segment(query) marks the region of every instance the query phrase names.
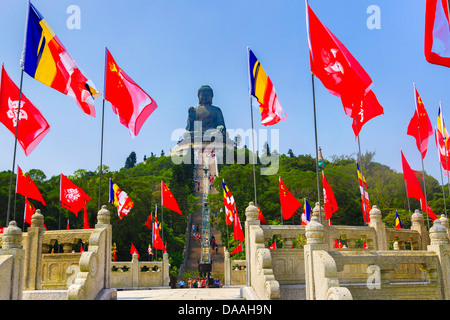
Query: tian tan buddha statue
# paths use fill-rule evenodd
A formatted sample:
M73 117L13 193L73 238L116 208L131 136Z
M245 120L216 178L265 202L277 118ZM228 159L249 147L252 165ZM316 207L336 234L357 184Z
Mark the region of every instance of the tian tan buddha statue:
M188 116L186 130L193 134L196 128L199 130L201 125L202 136L204 135L205 131L209 130L209 132L215 132L219 131L224 136L226 132L226 128L222 112L220 108L212 105L213 91L210 86L205 85L198 90L199 106L189 108L188 112Z

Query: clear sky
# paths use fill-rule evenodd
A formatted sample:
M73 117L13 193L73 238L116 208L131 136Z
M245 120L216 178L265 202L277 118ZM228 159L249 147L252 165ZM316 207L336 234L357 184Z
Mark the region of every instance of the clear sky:
M133 0L129 1L85 0L35 0L32 1L72 56L99 90L103 93L105 46L109 49L120 67L157 101L158 108L147 120L138 136L132 140L127 128L120 124L109 103L105 102L104 164L116 171L124 166L126 157L134 150L139 161L152 152L159 155L162 149L167 155L177 142L170 139L173 131L185 127L189 107L198 105L197 89L206 83L214 89L213 104L221 108L228 128L248 130L251 126L247 65L247 45L251 48L274 84L280 103L289 116L287 120L268 129L279 129L280 144L279 151L286 154L289 148L296 154L315 154L311 80L305 18L305 3L301 0L188 0ZM386 114L372 120L363 127L360 137L362 151L376 151L375 160L402 173L400 149L414 170L421 170L421 160L414 139L406 134L407 126L414 112L414 82L435 127L439 104L442 100L444 117L450 120L449 68L428 64L424 56L424 34L425 0L310 0L310 5L318 17L341 41L361 64L373 80L373 89ZM97 118L87 117L72 99L46 86L24 74L23 92L42 113L52 128L28 158L18 146L16 163L25 171L35 168L40 169L49 177L60 174L71 175L77 169L95 170L100 162L100 143L102 98L96 100ZM340 100L330 94L316 78L316 97L318 138L324 157L330 159L332 155L357 154L358 148L351 126L351 119L345 115ZM21 70L19 62L23 46L27 0L0 0L0 60L15 83L19 84ZM14 142L13 135L1 124L0 129L0 170L11 170ZM432 137L424 164L425 170L440 181L440 171L435 143ZM372 14L366 11L371 4L380 7L380 29L369 29L366 23ZM66 25L72 14L66 10L75 3L80 9L80 29L71 29ZM260 115L254 102L255 129L266 129L260 123Z

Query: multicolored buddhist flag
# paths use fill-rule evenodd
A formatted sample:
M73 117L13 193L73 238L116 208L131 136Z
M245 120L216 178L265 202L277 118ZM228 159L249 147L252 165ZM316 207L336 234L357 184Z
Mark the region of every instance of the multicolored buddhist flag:
M247 47L248 52L249 80L250 94L258 100L261 116L261 124L265 126L273 125L279 122L280 120L285 121L287 118L287 114L283 110L279 102L278 98L271 80L266 74L259 61L250 49L251 48Z
M223 200L225 208L225 213L226 223L227 225L231 225L233 223L234 219L233 217L235 202L234 198L231 192L223 180L222 182L223 192Z
M109 197L109 201L110 203L115 205L118 211L118 215L119 219L122 219L125 215L126 217L132 208L133 208L134 204L130 197L127 194L127 193L120 189L119 186L110 179Z
M127 127L132 137L137 136L144 123L157 107L156 102L136 83L120 68L112 56L108 49L106 49L105 78L105 88L104 93L105 99L112 103L113 112L118 115L120 123Z
M95 111L94 102L100 95L92 82L83 73L73 58L69 55L61 42L36 8L29 2L28 16L24 46L21 62L23 69L28 75L46 85L60 92L73 98L84 112L90 116L95 117Z
M448 132L446 128L444 119L442 111L442 105L440 104L438 113L437 122L437 129L440 133L442 137L442 141L443 140L446 147L447 148L449 147L448 140L449 137Z
M309 203L305 198L304 201L304 206L301 218L302 218L301 225L306 225L310 222L311 218L311 207Z
M153 247L157 250L164 250L164 245L159 231L161 228L161 227L158 221L158 214L156 209L155 214L155 218L153 224L153 232L152 241Z
M358 179L360 190L362 207L363 219L365 223L369 223L370 221L370 212L371 208L370 204L369 195L367 191L367 184L365 178L362 173L359 167L359 163L357 162L356 161Z
M425 54L426 60L430 63L450 67L450 33L449 10L448 0L426 0L425 25Z
M40 112L26 97L22 91L21 95L19 89L9 77L2 64L0 91L0 122L4 124L7 129L16 137L26 156L28 156L42 140L51 128L46 120ZM20 98L20 112L19 109L19 96Z
M401 220L399 216L398 210L396 210L395 226L396 229L402 229L402 224Z

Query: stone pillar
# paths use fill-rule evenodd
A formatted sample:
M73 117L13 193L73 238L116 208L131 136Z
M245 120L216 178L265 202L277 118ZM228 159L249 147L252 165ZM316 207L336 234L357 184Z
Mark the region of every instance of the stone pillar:
M230 254L228 250L224 247L225 254L224 255L224 286L230 286L231 284L231 263Z
M0 255L9 255L13 256L13 261L11 269L10 290L9 289L10 294L9 299L12 300L21 300L22 296L24 279L24 268L25 252L22 248L22 231L17 226L16 221L10 221L9 226L4 229L3 246L0 250Z
M245 213L246 217L245 226L245 244L246 266L246 285L249 286L251 285L251 269L252 267L250 262L251 260L251 255L254 254L251 250L250 235L250 227L254 225L260 225L260 221L258 218L259 214L258 209L251 201L246 209Z
M439 220L440 220L442 225L447 229L447 235L450 240L450 238L449 221L447 217L443 214L442 214Z
M24 244L25 252L24 286L24 290L42 290L41 279L42 268L43 238L45 231L43 225L44 221L44 217L41 212L38 208L32 216L31 226L27 228L27 236Z
M387 240L386 233L385 223L381 221L382 216L381 211L376 207L378 206L374 205L371 210L369 214L370 214L370 218L369 227L371 227L375 229L376 235L376 243L375 250L388 250L388 244Z
M135 251L132 255L131 267L132 279L132 287L135 288L139 287L139 271L140 273L139 262L138 257L136 252Z
M107 229L107 238L105 242L105 250L104 252L105 256L105 260L104 279L105 289L110 289L111 269L111 262L112 258L111 254L112 250L112 225L110 224L111 212L107 209L106 205L103 205L97 214L97 223L94 228L103 228Z
M429 239L428 232L424 223L424 219L422 214L421 214L419 210L415 210L415 213L412 215L411 220L412 221L411 230L416 230L420 235L420 241L418 250L424 250L426 249L428 244L429 244Z
M163 275L162 273L163 281L163 286L169 286L170 279L169 266L170 268L169 260L169 256L167 252L166 251L163 255Z
M313 250L321 250L328 251L328 246L324 240L325 233L324 226L320 224L319 219L317 215L312 215L310 223L306 226L306 230L305 234L307 239L307 243L304 247L305 275L306 293L306 300L316 300L314 282L314 273ZM318 207L318 203L316 206Z
M427 250L435 252L439 258L440 266L440 272L442 279L442 286L444 297L444 299L449 300L450 298L450 274L448 271L450 267L450 242L447 233L447 228L443 226L440 220L436 219L434 223L433 227L430 228L430 245L427 246Z

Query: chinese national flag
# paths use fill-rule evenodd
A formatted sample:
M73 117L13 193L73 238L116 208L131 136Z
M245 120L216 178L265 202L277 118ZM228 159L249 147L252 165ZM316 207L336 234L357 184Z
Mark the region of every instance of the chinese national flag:
M35 212L35 208L26 197L25 199L25 208L24 221L31 225L31 222L32 216Z
M20 194L25 197L33 199L39 201L44 205L46 205L45 201L42 196L39 190L34 182L29 176L24 174L19 166L18 167L17 179L16 186L16 193Z
M152 213L150 213L149 217L147 219L146 224L145 224L148 229L151 229L152 225Z
M426 203L424 194L421 187L420 183L416 175L416 171L412 170L405 157L402 151L401 152L402 160L402 164L403 174L406 186L407 192L407 196L415 199L420 201L421 206L423 212L427 212L428 214L434 221L437 217L431 209Z
M162 205L165 207L182 215L182 213L179 207L175 198L169 188L167 187L163 181L161 181L162 187Z
M302 205L291 193L287 188L280 176L279 181L279 191L280 203L282 211L282 215L285 220L289 219L294 215L298 208Z
M19 89L9 77L2 65L1 77L0 98L0 122L4 124L7 129L15 136L17 130L17 140L23 149L26 156L28 156L41 141L51 128L38 109L30 102L22 92L20 99L20 105L19 124L17 127L17 119L19 111L19 97L20 93Z
M105 82L104 96L112 105L113 110L119 117L120 123L129 129L131 136L137 136L144 123L150 115L157 107L156 102L138 85L118 66L108 49L106 49Z
M322 173L323 177L323 181L324 203L325 219L330 220L334 212L338 211L338 205L335 199L335 197L332 189L328 183L323 172Z
M429 137L433 134L433 128L422 100L417 90L415 88L416 107L414 115L410 121L407 130L407 134L414 137L416 140L417 147L422 156L422 159L424 159L426 155L428 147L428 141Z
M231 252L231 255L238 254L236 253L242 252L243 248L242 247L242 242L240 242L238 246L232 251L234 252Z
M267 222L266 221L263 214L262 213L261 209L258 206L258 218L260 221L262 225L266 225Z
M130 254L133 255L135 253L137 254L137 258L139 261L139 254L133 243L132 242L130 250Z
M320 21L312 10L308 4L309 38L310 60L312 74L319 78L325 87L334 95L340 97L358 97L354 99L361 101L372 82L371 78L347 49L333 33Z

